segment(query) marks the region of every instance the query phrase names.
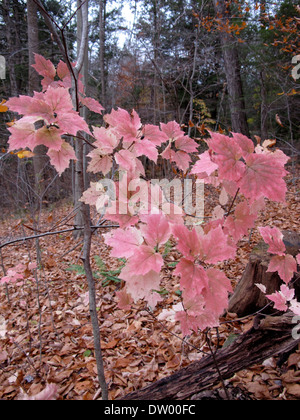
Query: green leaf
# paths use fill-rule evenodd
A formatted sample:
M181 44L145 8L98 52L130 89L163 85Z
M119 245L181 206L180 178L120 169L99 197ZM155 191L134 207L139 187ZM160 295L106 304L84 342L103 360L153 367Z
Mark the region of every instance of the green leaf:
M83 266L76 264L72 264L65 270L70 271L74 271L78 274L81 275L85 275L85 271Z
M106 269L106 265L102 259L101 258L101 257L96 255L95 257L94 255L94 259L97 265L100 270L104 270Z
M165 296L163 295L168 295L169 293L169 291L165 289L158 290L154 290L153 288L153 291L159 294Z
M86 350L83 354L84 357L90 357L92 353L91 350Z
M179 262L180 261L174 261L176 262L172 262L168 263L168 267L172 268L176 266Z
M233 342L234 343L239 336L239 334L237 334L231 333L228 337L224 343L222 348L226 348L230 346Z

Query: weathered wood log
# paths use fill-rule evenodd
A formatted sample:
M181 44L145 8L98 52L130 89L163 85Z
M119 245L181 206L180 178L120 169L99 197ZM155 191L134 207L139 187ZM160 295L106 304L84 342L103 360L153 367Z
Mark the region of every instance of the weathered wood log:
M254 283L257 283L266 286L267 294L271 294L280 289L280 285L283 283L277 272L267 272L268 266L272 255L267 252L268 246L264 242L260 242L253 250L250 256L248 264L242 277L229 301L229 306L228 311L236 314L240 317L251 314L265 307L270 302ZM294 232L288 231L284 231L284 241L287 253L296 256L300 251L300 235ZM300 298L300 283L299 274L296 273L292 281L296 292L296 297ZM271 312L271 305L268 309L269 313Z
M295 348L300 342L300 327L294 324L295 320L293 314L289 313L279 317L269 316L255 323L253 327L247 332L238 337L235 342L228 347L220 350L215 354L215 361L212 356L207 356L178 371L172 375L162 379L144 388L128 394L121 399L123 400L184 400L198 393L219 383L220 379L215 363L216 362L223 379L230 378L237 372L258 363L261 363L268 358L272 356L288 352Z

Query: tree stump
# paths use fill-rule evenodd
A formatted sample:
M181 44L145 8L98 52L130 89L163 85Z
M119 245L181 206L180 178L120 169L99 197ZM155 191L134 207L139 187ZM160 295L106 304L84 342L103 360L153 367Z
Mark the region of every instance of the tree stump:
M267 252L269 246L261 241L253 250L250 256L248 264L242 277L229 301L229 306L228 311L236 314L240 317L254 313L263 308L270 302L255 284L256 283L264 285L266 288L267 294L271 294L278 290L283 282L277 272L266 272L272 255ZM283 233L284 237L283 240L286 246L286 252L295 257L300 251L300 236L297 232L285 231ZM298 273L295 273L294 277L291 282L296 292L296 296L299 301L300 297L300 277L298 268ZM267 313L274 311L271 305L267 309Z

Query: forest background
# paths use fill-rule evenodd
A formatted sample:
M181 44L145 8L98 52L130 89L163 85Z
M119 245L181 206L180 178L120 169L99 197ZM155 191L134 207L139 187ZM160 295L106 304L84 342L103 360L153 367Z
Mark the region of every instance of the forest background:
M295 0L273 1L222 1L194 0L190 1L156 0L131 1L89 0L89 41L82 73L87 95L100 101L108 113L114 108L136 109L144 123L167 122L174 119L184 126L188 134L204 146L203 139L209 130L227 133L232 129L257 139L276 139L280 148L295 160L299 157L299 126L298 122L300 74L296 67L299 50L299 11ZM32 67L35 52L57 64L63 56L35 2L31 0L3 0L0 5L0 55L5 58L6 74L0 81L0 99L40 91L39 77ZM12 118L11 113L2 112L0 116L0 191L1 197L0 206L17 210L55 201L75 195L74 162L60 178L55 172L42 146L35 150L35 156L16 156L7 152L8 126ZM80 22L76 9L81 2L47 0L42 3L49 14L61 27L67 23L65 33L69 56L76 60ZM86 119L94 125L102 125L101 116L89 112ZM165 166L162 170L165 177L171 176L169 168ZM84 154L90 151L86 144Z

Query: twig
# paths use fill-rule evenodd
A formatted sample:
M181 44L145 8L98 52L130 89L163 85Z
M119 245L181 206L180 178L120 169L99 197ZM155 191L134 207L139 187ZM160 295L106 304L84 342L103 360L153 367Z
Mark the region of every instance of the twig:
M147 307L145 307L142 309L149 313L154 320L161 325L161 327L173 336L180 340L182 343L186 344L199 352L205 355L209 355L210 354L206 352L195 346L189 342L185 339L182 338L178 335L174 333L163 323L159 320L157 318Z
M228 211L225 215L226 216L228 216L230 213L233 207L235 201L237 197L240 190L240 188L238 188L234 197L231 203Z
M213 359L214 364L218 373L218 375L222 384L227 400L230 400L230 397L220 370L216 358L216 352L214 352L212 348L210 339L208 336L210 329L206 332L206 341L209 347L211 355Z
M19 242L23 242L28 240L35 239L42 237L64 233L71 232L78 230L84 230L84 227L80 227L74 226L71 228L65 229L58 231L50 232L46 232L36 235L29 236L16 239L0 244L0 250L5 247ZM91 226L91 229L95 230L97 229L116 228L120 227L117 225L102 225L98 226Z

